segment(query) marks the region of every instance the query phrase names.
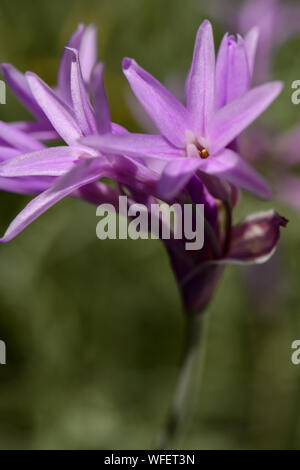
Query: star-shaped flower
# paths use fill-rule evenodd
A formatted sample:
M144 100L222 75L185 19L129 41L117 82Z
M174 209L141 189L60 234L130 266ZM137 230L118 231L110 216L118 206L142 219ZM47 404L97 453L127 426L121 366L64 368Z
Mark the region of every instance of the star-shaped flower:
M279 82L268 83L245 92L218 109L219 97L228 92L227 79L228 73L227 54L223 53L218 59L218 71L216 75L215 53L212 28L210 22L205 20L200 27L196 39L192 64L186 82L186 107L180 102L161 84L132 59L127 58L123 59L123 70L136 96L159 130L161 135L132 134L91 136L80 140L84 144L108 153L130 155L143 158L145 162L161 171L162 177L157 185L162 199L171 199L198 170L209 175L215 175L240 188L250 191L263 198L269 198L271 193L263 178L254 170L231 148L234 141L260 114L264 112L281 91L283 85ZM250 72L244 68L249 67L249 62L244 62L244 67L240 67L235 76L237 86L240 77ZM248 51L254 49L257 38L253 35L247 45ZM232 46L227 40L222 47L227 48Z

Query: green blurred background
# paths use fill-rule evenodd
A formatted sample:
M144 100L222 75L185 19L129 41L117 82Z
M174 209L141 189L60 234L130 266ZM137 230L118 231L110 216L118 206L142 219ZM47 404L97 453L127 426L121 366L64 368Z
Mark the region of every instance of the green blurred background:
M11 243L0 247L0 338L7 344L7 366L0 366L0 449L27 448L39 449L84 448L128 449L153 447L163 423L174 384L183 336L183 319L179 295L166 253L160 241L98 241L95 235L96 220L95 207L68 198L51 209ZM176 444L178 448L212 449L267 448L300 449L300 367L291 363L291 342L300 338L300 238L299 215L276 202L266 203L244 195L236 215L236 220L250 212L275 207L291 221L284 233L274 262L274 279L264 287L264 296L259 288L266 275L263 270L255 271L256 284L250 291L245 280L254 274L251 268L228 267L206 317L205 333L199 357L189 418ZM106 62L106 82L113 119L132 130L139 129L128 108L128 86L120 68L122 56L132 56L161 80L186 74L191 59L195 33L205 14L205 2L190 0L104 0L92 1L74 0L28 1L0 0L0 61L12 63L22 70L33 70L54 86L61 50L79 22L94 23L99 27L99 57ZM279 129L285 129L299 120L300 108L290 103L290 83L300 77L299 52L300 36L292 39L279 50L274 61L274 77L286 81L286 89L278 101L262 119L271 119ZM0 233L28 201L27 197L0 193ZM29 115L9 92L6 105L0 107L1 119L8 121L25 119ZM221 22L213 22L217 44L224 30Z

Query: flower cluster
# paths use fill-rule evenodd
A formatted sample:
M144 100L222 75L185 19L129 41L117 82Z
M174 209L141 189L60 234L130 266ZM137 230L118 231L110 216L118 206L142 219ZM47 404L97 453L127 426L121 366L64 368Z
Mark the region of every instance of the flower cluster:
M289 0L246 0L237 10L235 2L229 2L224 16L223 2L216 0L213 3L214 16L223 22L229 27L244 34L253 27L259 27L259 45L256 56L254 74L254 80L257 84L265 80L269 80L272 75L273 60L279 47L292 37L300 34L300 6ZM291 128L279 134L278 129L270 123L264 123L253 127L239 138L239 144L244 158L253 164L263 163L264 167L269 170L268 174L274 189L274 197L279 201L290 206L300 212L300 178L294 170L300 162L299 144L300 140L300 126L298 122Z
M226 263L252 263L263 262L271 256L279 239L280 226L286 226L286 220L273 211L251 215L238 225L233 225L232 216L241 188L267 200L272 194L268 184L243 158L239 151L238 139L245 129L263 113L280 93L283 85L279 82L271 82L251 88L259 30L253 27L244 37L225 34L216 57L212 28L210 21L203 21L197 34L192 62L185 84L186 104L182 104L160 83L132 59L125 58L121 66L135 95L156 126L157 134L136 134L111 121L109 108L103 81L103 63L96 64L97 50L96 30L93 26L80 25L69 41L63 53L58 72L57 87L51 88L33 72L22 73L9 64L2 64L4 78L14 93L37 120L30 122L0 123L0 189L35 196L11 223L1 241L10 241L49 208L64 197L71 196L96 204L108 202L116 207L118 197L125 189L131 201L142 202L147 206L154 200L168 202L205 204L205 247L197 253L184 251L184 240L164 240L188 312L200 312L209 301ZM114 189L100 180L105 177L113 179L117 183ZM50 145L53 139L62 141L62 145Z

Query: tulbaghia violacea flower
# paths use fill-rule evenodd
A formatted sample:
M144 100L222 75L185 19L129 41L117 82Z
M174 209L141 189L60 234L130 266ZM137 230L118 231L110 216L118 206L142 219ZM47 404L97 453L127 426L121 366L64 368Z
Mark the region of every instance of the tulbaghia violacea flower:
M0 122L0 188L28 194L38 194L13 221L0 241L7 242L17 235L34 220L55 203L69 195L82 198L96 204L108 202L118 209L118 196L126 189L131 202L146 204L147 216L151 216L151 203L160 199L181 204L204 204L204 248L190 252L185 249L185 238L164 240L181 293L187 321L186 347L179 382L164 442L165 447L177 428L185 399L199 332L198 323L206 306L212 297L225 265L229 263L257 263L265 261L272 255L278 242L281 226L285 226L288 221L273 211L253 215L234 227L231 213L238 200L238 186L264 197L270 197L270 192L265 182L233 149L240 133L269 106L281 90L281 84L276 81L249 91L258 32L253 30L243 39L225 35L220 48L216 65L211 24L205 20L197 35L192 65L186 83L186 108L158 82L131 59L123 59L123 69L134 92L163 135L130 134L122 127L112 123L103 83L103 64L95 65L95 31L80 26L69 42L63 56L59 72L57 89L52 89L35 74L28 72L24 76L10 66L3 67L6 79L19 98L38 119L38 123L6 124ZM65 145L47 148L41 141L55 136L61 138ZM98 181L102 176L116 180L116 190ZM94 100L90 102L88 84L90 84Z
M9 148L3 148L2 161L0 165L0 177L3 182L2 187L19 192L33 194L44 191L28 204L12 223L0 241L5 242L13 238L47 209L64 197L71 195L85 199L98 204L105 202L115 203L116 194L109 187L97 182L102 176L113 178L121 183L135 187L138 191L140 184L144 190L153 188L158 178L157 174L132 159L118 155L112 156L108 159L101 153L79 143L79 139L85 136L107 133L126 133L122 127L111 123L109 110L103 83L103 67L101 63L94 67L91 77L91 82L94 98L94 107L91 106L78 51L77 49L68 47L64 54L61 68L65 73L60 75L62 84L59 88L59 93L53 90L35 74L26 72L24 79L30 92L30 102L39 107L47 121L48 131L62 139L67 145L47 148L28 133L4 124L0 128L0 138L5 139L6 129L11 137L10 144L15 139L16 157ZM68 83L62 79L68 71L69 77ZM25 182L27 187L25 192L23 189ZM30 184L37 187L30 188Z
M165 199L173 197L182 185L183 174L187 182L197 170L210 175L215 175L238 187L248 190L264 198L269 198L271 193L265 181L230 147L238 135L262 113L280 93L283 85L279 82L269 83L255 88L243 94L219 109L216 109L216 93L223 96L227 89L227 55L223 54L219 57L218 70L218 85L216 85L215 55L212 28L208 21L204 21L199 29L196 40L192 65L186 81L186 107L176 99L158 81L142 68L132 59L124 58L123 63L123 70L136 96L156 125L162 136L137 134L92 136L81 141L86 144L108 153L118 153L141 157L146 161L155 161L155 168L159 167L163 173L159 186L161 197ZM248 45L249 49L254 50L254 44ZM256 37L252 34L252 41L256 43ZM247 73L243 69L239 71L243 75ZM222 73L223 68L226 73Z

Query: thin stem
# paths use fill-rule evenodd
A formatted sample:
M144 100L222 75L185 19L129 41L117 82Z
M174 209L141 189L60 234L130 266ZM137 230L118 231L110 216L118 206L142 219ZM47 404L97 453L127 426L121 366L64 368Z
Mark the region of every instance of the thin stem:
M231 238L232 222L232 210L229 202L224 200L224 204L226 216L225 238L224 242L224 246L223 250L224 256L227 255L228 251L230 247Z
M160 449L167 449L171 447L181 425L184 417L189 391L192 376L197 355L199 342L202 328L202 314L195 315L191 314L186 316L186 332L185 341L179 373L172 401L164 430L159 440L157 448Z

